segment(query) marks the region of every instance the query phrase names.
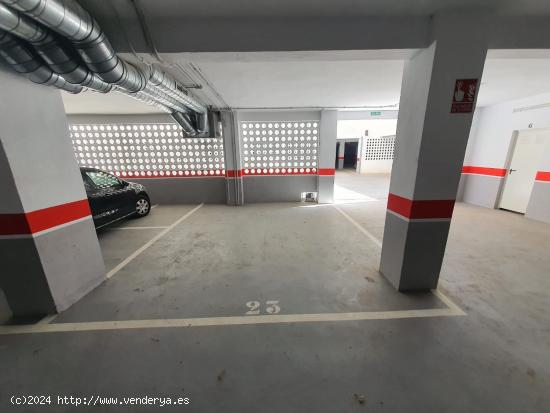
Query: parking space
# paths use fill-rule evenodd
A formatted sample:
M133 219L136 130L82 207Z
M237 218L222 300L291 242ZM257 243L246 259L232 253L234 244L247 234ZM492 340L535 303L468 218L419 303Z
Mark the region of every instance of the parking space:
M332 207L312 208L299 204L258 204L236 208L206 205L199 209L183 223L174 227L118 271L116 275L56 319L54 323L127 320L171 319L269 314L272 310L279 314L317 314L446 308L445 304L431 293L399 294L377 272L380 249L351 224L342 220L340 213ZM160 230L119 230L101 231L99 236L104 255L112 257L109 262L116 265L114 255L121 261L133 252L126 242L129 237L133 246L145 243ZM164 208L160 205L150 216L159 222L163 221L166 215L180 218L190 210L190 206ZM128 221L125 225L134 226L136 222ZM144 218L143 226L149 226Z

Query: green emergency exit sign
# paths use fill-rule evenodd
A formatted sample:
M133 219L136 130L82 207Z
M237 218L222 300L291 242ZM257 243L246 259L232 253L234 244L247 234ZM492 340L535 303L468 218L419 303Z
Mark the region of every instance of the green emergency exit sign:
M382 112L380 111L372 111L371 113L370 111L371 116L381 116L382 114Z

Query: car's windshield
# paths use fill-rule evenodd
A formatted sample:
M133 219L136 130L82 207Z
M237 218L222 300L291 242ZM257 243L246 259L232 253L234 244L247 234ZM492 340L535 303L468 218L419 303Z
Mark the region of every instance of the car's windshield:
M102 188L106 188L120 185L121 181L116 177L107 173L100 171L87 171L86 173L87 175L97 187Z

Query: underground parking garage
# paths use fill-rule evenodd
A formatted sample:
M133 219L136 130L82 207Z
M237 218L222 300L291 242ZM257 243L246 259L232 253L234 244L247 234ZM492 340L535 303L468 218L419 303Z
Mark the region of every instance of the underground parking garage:
M420 5L391 2L290 2L148 1L0 0L0 411L105 411L426 412L548 412L550 259L546 251L550 238L550 9L533 0L516 3L495 0L481 10L475 2L429 1Z

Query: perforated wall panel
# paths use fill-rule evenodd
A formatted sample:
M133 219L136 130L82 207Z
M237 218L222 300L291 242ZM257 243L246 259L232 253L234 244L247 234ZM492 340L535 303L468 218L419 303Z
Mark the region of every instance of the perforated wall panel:
M317 174L318 162L319 127L318 121L303 120L290 122L283 121L275 122L250 122L244 121L240 123L243 175L298 175Z
M147 178L176 177L212 177L225 175L224 155L222 138L215 139L197 138L184 138L178 125L167 123L149 123L147 124L74 124L70 126L70 133L77 160L80 166L98 168L122 177Z
M365 145L366 151L365 160L391 160L394 158L395 140L395 136L386 136L381 138L371 139L365 139Z

